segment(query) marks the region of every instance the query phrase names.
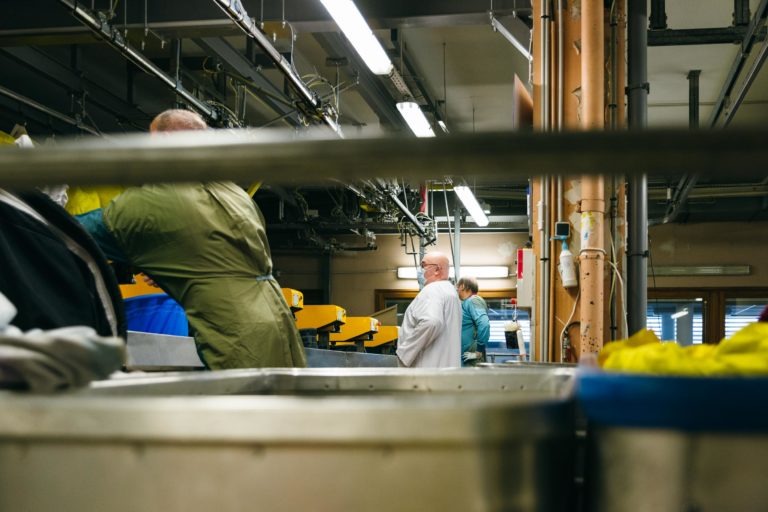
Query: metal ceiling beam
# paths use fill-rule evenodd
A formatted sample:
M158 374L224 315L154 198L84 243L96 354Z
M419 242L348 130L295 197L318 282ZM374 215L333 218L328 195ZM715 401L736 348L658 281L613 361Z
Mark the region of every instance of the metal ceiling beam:
M119 52L127 59L131 61L146 72L158 78L169 87L190 106L215 123L220 117L219 113L209 105L197 98L159 68L143 55L126 42L121 33L98 15L85 8L75 0L58 0L62 4L70 10L72 15Z
M286 122L293 126L298 126L297 113L295 109L283 102L275 101L274 97L284 97L282 91L264 77L248 58L222 38L200 38L193 41L207 53L217 55L227 69L249 80L252 84L251 89L277 114L285 117Z
M330 57L346 57L350 63L350 67L356 71L359 82L357 90L379 118L382 124L390 126L398 130L407 130L407 126L396 108L396 101L378 76L373 75L354 49L348 44L339 33L330 32L313 34L315 38Z
M86 93L89 104L94 106L122 121L133 122L139 121L142 125L133 125L138 129L145 129L151 118L148 114L136 106L115 95L81 73L53 59L38 49L27 47L0 48L0 54L4 54L19 64L32 70L65 89L67 93L76 91Z

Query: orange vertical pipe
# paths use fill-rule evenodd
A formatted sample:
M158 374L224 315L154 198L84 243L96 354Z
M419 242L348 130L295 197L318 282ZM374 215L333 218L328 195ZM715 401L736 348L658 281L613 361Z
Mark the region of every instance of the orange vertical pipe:
M580 302L580 355L598 352L604 343L604 266L605 260L604 227L605 202L604 179L599 176L582 176L581 225L580 276L581 297ZM581 0L581 29L582 121L583 130L604 130L604 108L605 104L604 69L605 56L604 45L604 0Z

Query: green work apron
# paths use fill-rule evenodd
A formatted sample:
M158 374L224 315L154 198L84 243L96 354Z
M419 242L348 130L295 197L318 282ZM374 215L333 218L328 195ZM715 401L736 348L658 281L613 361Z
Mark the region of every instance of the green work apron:
M252 199L232 182L147 185L126 190L104 209L105 223L133 264L141 269L183 306L194 334L198 352L206 365L212 369L263 367L306 367L306 357L294 319L282 295L279 285L271 276L272 264L262 216Z

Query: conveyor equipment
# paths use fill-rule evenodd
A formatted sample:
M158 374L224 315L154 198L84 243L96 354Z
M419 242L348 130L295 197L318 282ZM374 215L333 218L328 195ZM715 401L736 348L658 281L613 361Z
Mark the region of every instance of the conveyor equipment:
M355 346L359 352L364 352L364 342L372 340L375 333L379 331L380 323L377 319L370 317L348 317L345 324L338 333L331 333L329 339L331 346L340 347L346 347Z
M317 340L319 348L327 348L330 340L330 333L334 333L339 332L341 326L346 323L346 310L336 305L305 305L303 309L295 313L298 330L311 329L316 329L317 333Z

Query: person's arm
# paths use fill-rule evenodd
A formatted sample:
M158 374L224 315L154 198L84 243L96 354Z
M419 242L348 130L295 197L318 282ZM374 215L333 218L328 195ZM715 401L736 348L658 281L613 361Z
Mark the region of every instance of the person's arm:
M478 344L486 345L490 337L490 321L486 310L475 307L476 316L474 320L477 330L477 340Z

